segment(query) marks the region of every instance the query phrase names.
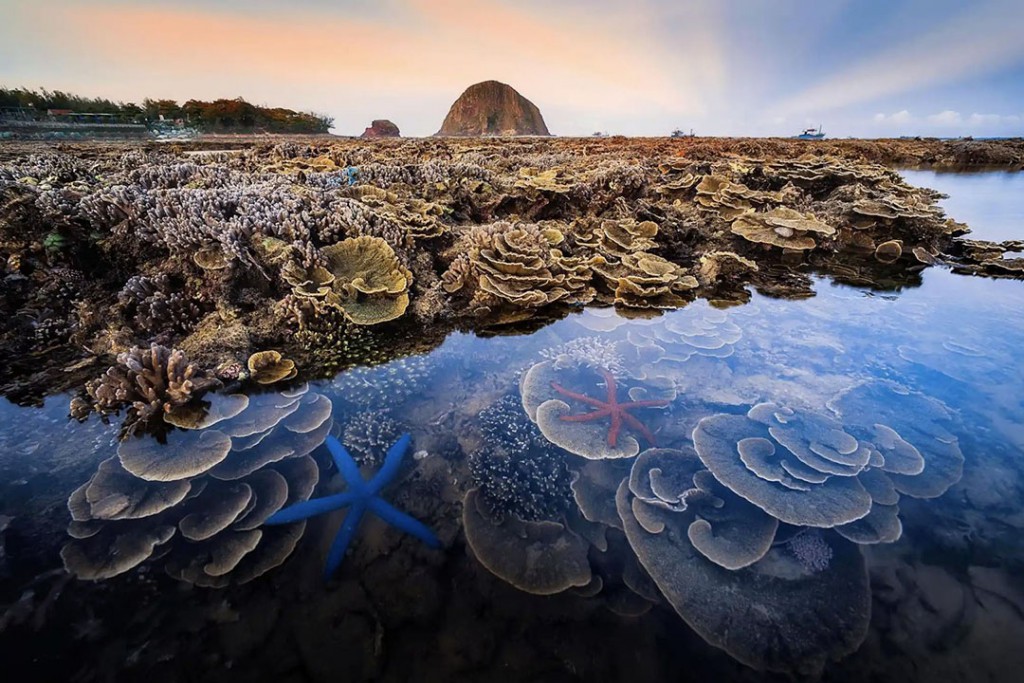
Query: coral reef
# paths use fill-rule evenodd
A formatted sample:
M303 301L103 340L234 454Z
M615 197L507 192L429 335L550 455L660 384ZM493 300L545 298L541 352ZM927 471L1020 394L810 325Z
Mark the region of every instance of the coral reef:
M827 404L836 418L822 413L791 409L772 403L755 404L745 415L718 415L702 419L692 435L700 460L725 487L778 520L796 526L831 528L850 541L861 544L886 543L898 540L903 530L898 515L900 497L931 498L940 496L962 476L963 457L956 437L949 431L954 415L941 403L892 382L873 380L840 392Z
M561 519L572 498L569 486L570 476L563 451L549 442L526 414L517 394L508 394L479 413L478 420L485 445L469 455L469 465L473 486L479 490L479 504L484 507L490 519L500 522L510 517L529 522Z
M619 487L615 502L629 543L663 595L679 616L707 641L753 669L817 676L829 661L838 660L856 650L867 636L871 604L867 567L856 545L845 542L836 546L835 555L827 570L810 571L780 548L770 548L761 560L740 569L730 569L710 560L693 540L717 538L704 530L710 526L700 515L709 505L675 511L641 501L625 480ZM735 541L742 543L743 524L737 519L737 526L731 528L728 522L716 526L741 532Z
M272 350L254 353L248 358L247 363L250 378L258 384L271 384L292 379L297 376L297 369L293 361L285 358L277 351Z
M121 441L116 455L102 462L93 476L70 496L68 506L72 519L67 531L72 538L60 552L66 568L79 579L107 579L129 571L147 561L162 562L169 576L203 587L219 587L251 581L284 562L295 547L304 530L304 523L269 529L262 528L270 516L285 506L309 499L318 480L319 470L309 454L325 440L331 427L331 401L303 386L297 389L249 396L241 394L212 394L200 414L193 415L188 426L166 434L159 440L145 434Z
M412 274L399 263L391 246L382 238L370 236L363 236L344 240L321 250L326 263L326 269L332 277L331 284L333 291L326 296L327 303L339 307L350 321L360 325L373 325L392 320L401 316L409 305L408 290L412 282ZM321 281L323 287L327 282Z
M529 522L510 517L496 523L490 516L477 489L470 489L463 503L463 526L468 544L475 556L489 571L520 590L538 595L549 595L588 585L593 577L587 555L589 544L563 523L545 520Z
M626 372L625 359L619 350L617 343L594 336L577 337L563 344L541 351L540 356L555 363L558 368L571 368L586 367L596 370L605 370L615 375L622 375Z
M343 445L361 467L366 466L376 468L382 464L380 458L382 453L402 435L403 431L400 424L392 418L388 410L369 410L349 416L341 432L340 439Z
M511 309L513 315L528 315L530 309L539 309L556 303L567 304L587 303L594 298L594 290L589 285L591 271L584 259L566 257L557 247L565 238L560 231L533 224L496 223L472 228L453 249L459 254L442 277L443 288L449 294L457 294L468 301L467 309L473 314L482 317L501 315L503 308Z
M812 529L804 529L788 540L786 545L803 567L809 572L819 572L827 570L834 555L832 548L825 539L822 532Z
M1012 244L989 248L956 239L967 228L942 216L935 192L911 187L878 162L977 163L986 158L1020 164L1020 146L1012 141L943 143L931 141L827 142L809 147L799 142L732 140L449 140L297 141L273 145L232 142L231 153L208 153L201 142L162 150L73 144L57 152L14 144L0 155L0 260L3 266L1 350L16 360L0 369L0 386L7 396L30 396L33 385L75 386L76 376L60 372L75 361L159 342L211 365L241 365L259 349L274 348L315 374L328 375L360 355L361 337L347 342L337 326L421 325L440 333L459 325L500 332L563 315L565 309L597 301L648 316L704 297L719 307L748 299L747 285L782 296L809 296L810 287L799 268L806 263L841 280L885 286L862 262L865 253L886 270L887 281L915 277L922 267L948 261L961 273L1022 277ZM235 328L230 345L210 332L218 320ZM28 354L46 348L42 366Z
M562 366L556 360L536 363L522 376L521 393L523 407L548 440L571 453L588 459L625 458L634 457L640 450L639 438L651 443L656 440L655 434L642 419L631 412L642 410L648 414L667 408L676 397L676 392L670 386L653 383L629 387L626 400L621 399L619 384L614 375L604 368L582 372ZM579 403L591 407L590 412L574 413ZM603 387L595 390L595 376L601 380ZM624 435L624 426L630 432Z

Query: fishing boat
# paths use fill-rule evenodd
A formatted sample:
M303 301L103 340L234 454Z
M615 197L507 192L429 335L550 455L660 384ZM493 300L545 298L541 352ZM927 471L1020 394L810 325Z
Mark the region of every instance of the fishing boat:
M820 125L817 129L811 128L806 129L796 137L796 139L807 140L819 140L824 139L825 135Z

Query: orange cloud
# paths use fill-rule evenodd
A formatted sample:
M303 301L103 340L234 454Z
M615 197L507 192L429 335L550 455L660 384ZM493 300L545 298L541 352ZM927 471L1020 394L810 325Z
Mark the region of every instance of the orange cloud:
M73 39L62 41L69 58L152 75L154 81L220 83L219 93L232 84L261 82L263 91L282 92L276 100L288 102L289 89L336 89L349 95L395 93L410 97L441 92L451 97L473 82L493 78L511 83L541 106L620 115L653 109L676 113L697 113L707 87L691 74L715 73L715 69L686 69L677 51L655 44L644 34L642 22L616 22L614 17L595 18L592 12L551 9L541 13L518 6L462 0L406 0L402 21L393 23L300 9L288 15L231 14L185 6L163 7L109 2L29 8L40 22Z

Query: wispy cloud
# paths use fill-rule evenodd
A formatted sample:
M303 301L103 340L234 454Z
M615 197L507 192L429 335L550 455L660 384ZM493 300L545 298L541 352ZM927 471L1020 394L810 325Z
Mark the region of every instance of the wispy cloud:
M677 127L709 134L788 134L821 122L831 135L870 134L916 127L922 130L1024 132L1018 115L1024 110L1024 43L1017 34L1024 21L1022 0L837 0L809 4L804 0L639 0L629 3L607 0L120 0L0 0L0 77L6 85L45 86L118 99L242 97L260 103L315 110L335 116L337 131L358 132L373 118L392 118L406 134L433 134L454 98L471 83L494 78L511 84L540 107L553 133L586 135L595 130L633 134L665 134Z
M887 123L904 124L914 120L912 114L907 110L903 110L887 115L883 113L874 114L873 121L877 123Z
M872 118L872 122L876 127L876 132L880 131L904 134L920 133L933 134L989 134L994 135L1010 133L1021 123L1021 116L1016 114L993 114L973 113L968 116L954 110L946 110L923 116L916 116L906 109L891 114L877 113Z
M890 49L868 55L847 69L841 69L827 78L778 104L777 109L784 112L828 111L986 73L1008 66L1024 62L1024 45L1020 27L1024 25L1024 4L1017 0L990 0L964 4L962 11L926 33L916 36L911 35Z
M959 112L951 110L944 110L944 111L927 116L927 121L932 124L940 126L951 126L960 125L963 121L963 117Z

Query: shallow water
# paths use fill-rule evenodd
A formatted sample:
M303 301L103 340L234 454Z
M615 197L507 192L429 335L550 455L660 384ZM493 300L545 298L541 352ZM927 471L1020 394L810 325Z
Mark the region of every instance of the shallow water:
M1024 174L1017 172L950 172L923 170L905 170L900 173L913 185L931 188L950 196L938 203L952 217L972 227L971 238L993 241L1017 240L1024 239L1024 228L1019 197L1024 195Z
M325 584L319 575L342 513L313 519L288 562L244 585L218 589L195 588L165 576L161 559L102 582L71 581L60 571L69 496L117 451L117 428L94 419L80 425L65 418L68 396L50 397L41 409L0 404L0 605L0 653L7 668L39 680L601 680L760 679L760 674L738 662L758 658L770 668L838 681L1018 680L1024 627L1024 287L1020 282L960 276L930 267L917 286L882 292L815 279L815 297L796 301L754 295L750 303L719 311L701 301L655 319L625 319L608 310L589 310L521 336L452 335L430 354L340 374L309 389L331 399L336 435L361 422L364 436L392 421L413 435L412 451L385 498L434 528L444 547L434 551L374 519L362 525L337 575ZM516 442L526 414L506 418L507 428L482 432L480 413L508 395L518 411L522 375L555 355L551 348L583 360L554 376L568 389L606 400L606 387L589 361L615 365L621 401L652 399L671 381L675 396L668 405L635 410L659 447L688 451L694 429L703 418L738 421L753 405L768 401L795 414L775 425L778 434L795 424L813 453L847 450L833 431L799 427L810 413L833 420L863 441L876 423L886 423L918 448L927 461L922 478L905 475L898 511L902 534L895 542L857 545L832 531L821 533L829 556L816 569L796 562L795 525L783 525L766 557L750 569L724 570L698 554L670 528L659 535L625 524L627 533L592 522L610 507L615 525L615 488L633 461L593 461L556 451L568 469L612 481L580 495L592 524L575 523L594 582L547 597L521 592L489 571L516 552L514 541L496 552L466 544L462 500L475 481L466 456L495 441ZM951 194L945 208L985 239L1012 239L1024 213L1009 203L1024 177L913 174L908 179ZM606 454L608 421L575 422L551 420L544 433L573 451ZM323 448L314 452L321 473L318 497L344 488ZM647 447L640 430L625 425L615 446ZM557 497L558 486L521 480L516 491ZM553 550L542 543L531 548L536 563ZM370 450L378 455L394 435L384 433ZM675 607L669 605L639 567L644 567ZM810 661L826 651L838 662ZM568 399L573 415L589 408ZM370 456L363 462L370 473L380 464Z

